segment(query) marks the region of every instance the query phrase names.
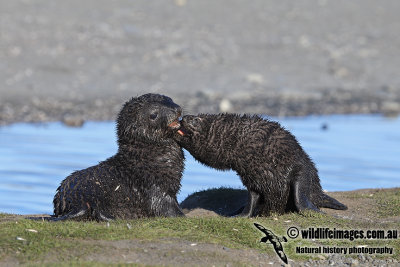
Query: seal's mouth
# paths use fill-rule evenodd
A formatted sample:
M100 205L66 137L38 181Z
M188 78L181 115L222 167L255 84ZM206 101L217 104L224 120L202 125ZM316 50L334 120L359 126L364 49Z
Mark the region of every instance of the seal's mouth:
M185 136L186 134L186 132L183 126L182 121L182 117L180 116L174 120L170 123L168 125L169 128L173 130L178 134L181 136Z
M168 126L170 129L175 130L179 129L181 127L181 123L179 122L183 119L182 118L180 115L180 113L176 118L169 123Z
M177 131L177 135L178 134L183 137L184 135L185 137L188 133L183 124L182 119L181 117L181 119L180 127Z
M179 128L181 129L178 129L177 133L182 136L185 136L187 134L185 133L183 128Z
M179 129L181 126L179 121L178 119L173 121L169 124L168 123L168 127L175 130L175 129Z

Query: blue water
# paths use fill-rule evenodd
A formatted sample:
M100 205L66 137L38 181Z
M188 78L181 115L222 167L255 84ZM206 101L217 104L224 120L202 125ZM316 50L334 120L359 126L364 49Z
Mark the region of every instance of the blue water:
M52 200L59 183L73 171L89 167L113 155L117 150L114 122L86 122L82 128L69 128L60 123L32 124L21 123L0 127L0 212L21 214L52 213ZM400 118L389 119L376 115L334 115L332 116L312 116L308 117L276 119L296 136L301 144L314 161L319 170L322 187L328 191L349 190L368 188L400 187ZM187 195L195 191L212 187L227 186L237 188L242 187L239 177L233 172L222 172L201 165L186 152L186 167L178 200L182 201ZM320 129L325 123L327 130Z

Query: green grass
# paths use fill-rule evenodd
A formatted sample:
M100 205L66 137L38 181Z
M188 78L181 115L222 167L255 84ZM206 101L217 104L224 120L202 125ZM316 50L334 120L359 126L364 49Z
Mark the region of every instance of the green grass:
M233 249L253 249L263 253L275 255L272 245L259 242L263 234L253 226L253 222L258 222L278 236L287 236L287 229L293 225L301 229L324 227L353 230L396 229L400 232L399 224L395 220L391 222L384 219L378 224L372 224L367 220L350 220L342 219L320 213L306 212L301 214L291 213L283 215L273 214L273 216L248 219L242 218L209 217L191 218L155 218L124 221L119 220L108 223L65 221L67 222L52 222L21 219L11 214L0 214L0 261L11 258L16 259L21 263L30 264L41 263L50 257L56 264L64 262L68 265L91 266L103 265L99 262L85 261L86 256L100 254L105 251L112 251L116 249L110 245L113 241L122 240L135 240L141 242L162 242L167 243L177 241L218 244ZM384 258L391 257L400 260L400 239L394 240L306 240L298 237L283 244L285 252L291 260L306 260L312 258L318 259L318 255L312 254L296 254L296 246L314 247L323 246L350 247L364 245L371 247L393 247L395 255L389 255L377 256ZM379 218L385 218L393 216L400 216L400 188L385 190L378 190L371 194L351 194L350 197L359 198L369 197L375 202L371 204L371 211ZM34 228L37 232L27 231Z
M10 214L4 213L0 213L0 218L4 218L10 216Z
M128 240L132 239L145 241L166 242L172 239L179 239L194 242L199 242L219 244L231 248L245 249L250 248L273 255L272 245L258 242L263 235L253 226L253 222L258 222L279 236L286 235L287 227L296 226L303 230L312 227L328 227L340 229L361 229L364 225L350 221L311 212L303 215L296 214L276 215L270 217L249 219L243 218L227 218L219 217L197 218L159 218L124 221L117 221L109 223L85 222L47 222L27 220L9 221L0 221L0 260L8 256L14 256L21 262L30 262L41 261L48 255L53 255L58 261L79 262L80 257L105 249L103 245L95 244L88 246L82 240ZM314 247L319 245L348 247L367 244L371 246L383 246L389 241L375 241L319 240L315 241L298 238L288 240L284 247L288 257L294 260L313 258L318 255L296 254L295 250L296 246L303 246ZM400 240L391 240L389 245L400 252ZM33 228L37 233L26 231ZM17 236L26 240L17 240ZM399 258L398 252L395 257Z
M371 196L375 199L379 207L378 212L378 213L381 217L400 216L400 189L396 188L398 189L393 189L382 191L378 191Z

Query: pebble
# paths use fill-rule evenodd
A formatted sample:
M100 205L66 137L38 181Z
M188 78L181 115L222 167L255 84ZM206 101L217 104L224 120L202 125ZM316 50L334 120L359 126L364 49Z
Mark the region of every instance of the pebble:
M350 265L351 266L358 266L359 265L359 261L356 259L352 259Z
M390 101L384 101L382 104L382 113L387 117L397 117L400 113L400 102Z
M256 73L251 73L246 76L246 80L251 83L258 84L263 84L264 82L264 78L262 74Z
M186 5L187 4L187 0L174 0L174 2L176 6L180 6L181 7Z
M67 115L63 117L62 122L65 125L71 127L82 127L84 123L84 119L82 117L72 116Z
M229 101L231 100L226 99L222 99L219 105L220 112L232 112L233 108L233 106L231 102Z

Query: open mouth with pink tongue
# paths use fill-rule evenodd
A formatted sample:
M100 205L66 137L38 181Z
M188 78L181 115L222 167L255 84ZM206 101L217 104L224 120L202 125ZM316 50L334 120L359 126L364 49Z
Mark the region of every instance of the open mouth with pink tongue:
M184 136L185 134L180 128L177 132L179 135Z
M177 130L177 133L182 136L186 135L185 134L184 131L181 126L181 123L179 122L179 118L175 120L168 125L168 127L172 129Z
M179 119L175 120L168 125L168 127L173 128L171 129L176 129L180 128L180 124L178 120Z

